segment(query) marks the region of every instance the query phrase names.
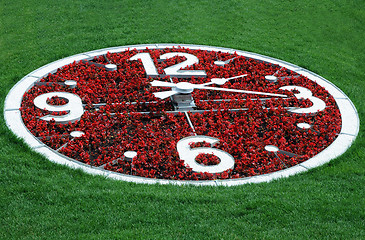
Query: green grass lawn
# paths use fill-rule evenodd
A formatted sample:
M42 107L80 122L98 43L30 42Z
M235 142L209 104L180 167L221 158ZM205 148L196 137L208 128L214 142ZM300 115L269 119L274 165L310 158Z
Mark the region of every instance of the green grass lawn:
M363 124L354 145L342 156L321 167L289 178L268 183L228 187L209 187L142 185L116 181L86 174L81 171L54 164L34 152L8 130L2 115L0 121L0 239L365 239L365 141ZM1 112L5 97L12 86L28 73L46 64L64 57L91 50L121 45L151 43L187 43L219 46L251 51L281 59L306 68L328 79L344 91L357 107L361 123L365 120L364 111L365 103L365 2L358 0L349 1L325 0L321 1L301 0L286 1L272 0L233 0L219 1L213 0L177 1L148 0L98 1L94 0L62 1L29 0L25 1L12 1L0 0L0 82Z

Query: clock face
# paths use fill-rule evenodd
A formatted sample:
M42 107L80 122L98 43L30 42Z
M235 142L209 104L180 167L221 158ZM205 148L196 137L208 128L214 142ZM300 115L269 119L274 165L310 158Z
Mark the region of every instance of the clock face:
M89 172L100 174L128 181L145 182L235 185L248 182L261 182L297 173L322 164L343 153L357 136L359 122L356 111L351 102L339 89L323 78L300 67L275 59L252 53L223 48L191 45L156 44L130 46L104 49L76 55L47 65L27 75L10 91L5 104L5 116L8 125L18 136L23 137L30 146L53 161L84 169Z

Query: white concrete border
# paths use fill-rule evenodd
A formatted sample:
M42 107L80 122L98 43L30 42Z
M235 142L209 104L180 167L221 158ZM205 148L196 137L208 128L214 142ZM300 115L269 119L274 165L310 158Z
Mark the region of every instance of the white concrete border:
M254 53L226 48L200 45L180 44L145 44L141 45L132 45L108 48L87 52L71 56L48 64L30 73L24 77L11 89L6 98L4 106L4 115L7 125L16 135L24 140L32 149L48 158L50 161L68 166L72 168L79 168L90 174L101 175L114 179L130 182L150 184L174 184L178 185L193 184L191 185L231 186L252 183L268 182L277 179L290 176L324 164L341 155L349 148L355 139L359 131L359 127L360 123L357 111L350 99L338 88L333 84L324 78L308 70L287 62L273 58ZM342 120L342 126L340 134L333 143L324 150L307 161L286 169L271 173L257 176L237 179L196 181L182 181L176 180L154 179L122 174L92 167L65 156L57 152L45 145L32 135L25 126L21 117L20 108L23 95L29 89L38 81L49 73L53 73L59 68L70 63L84 59L90 59L96 56L104 54L108 52L121 52L126 50L135 48L139 50L147 48L151 49L175 47L179 46L197 50L218 51L232 53L236 52L239 55L276 64L305 76L325 88L335 99L340 111Z

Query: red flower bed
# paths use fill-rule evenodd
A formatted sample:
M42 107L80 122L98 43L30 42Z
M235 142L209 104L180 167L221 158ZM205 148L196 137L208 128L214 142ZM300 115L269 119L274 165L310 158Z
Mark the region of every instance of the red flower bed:
M73 159L94 166L121 173L153 178L192 180L239 178L268 173L293 166L310 158L322 151L336 139L341 127L341 116L333 97L322 87L306 78L279 66L257 61L233 54L211 51L194 50L182 48L160 49L138 51L133 49L119 53L109 53L105 56L98 56L92 61L103 64L112 63L117 65L118 71L107 71L103 68L81 61L64 66L56 72L40 79L48 85L35 85L23 97L21 110L23 121L32 134L48 146ZM129 61L137 52L148 52L153 60L159 74L163 74L166 67L185 61L186 57L175 57L159 62L160 55L170 52L182 52L192 54L199 58L199 63L186 68L192 70L204 70L208 78L196 77L189 79L172 78L173 82L187 81L198 84L209 82L211 78L226 78L246 74L246 77L232 80L219 87L285 94L289 98L276 98L264 97L265 101L257 100L263 96L237 93L196 89L192 94L197 110L206 110L199 112L191 111L188 115L195 129L195 133L189 124L185 112L174 113L174 106L169 98L162 100L155 97L153 93L172 89L150 86L151 78L147 78L142 61ZM215 137L221 141L214 147L232 155L235 160L234 169L215 174L195 172L180 159L176 147L177 141L194 134ZM70 92L80 97L85 111L79 120L65 124L39 119L48 114L68 114L67 110L56 113L37 108L33 102L36 97L48 92ZM278 89L289 85L302 86L310 90L314 96L324 101L327 106L324 110L314 114L306 115L295 114L288 111L288 107L306 108L312 106L312 100L295 98L294 92ZM217 165L221 160L212 154L200 154L195 160L202 165ZM264 149L265 145L275 145L281 150L296 154L293 156L279 153L275 154ZM68 100L53 97L46 102L51 105L65 105ZM136 151L137 155L132 162L125 160L123 154L127 151ZM265 80L265 76L274 74L281 79L274 84ZM77 88L69 88L62 84L66 80L76 80ZM223 66L214 65L215 60L227 60L234 58L232 62ZM298 129L297 124L303 122L313 125L309 130ZM72 138L69 134L74 131L81 131L85 133L82 137ZM203 147L204 143L199 144L191 143L190 148ZM158 80L169 81L167 76Z
M198 162L198 163L206 166L210 166L219 164L221 162L219 158L213 154L199 154L196 158L196 162Z

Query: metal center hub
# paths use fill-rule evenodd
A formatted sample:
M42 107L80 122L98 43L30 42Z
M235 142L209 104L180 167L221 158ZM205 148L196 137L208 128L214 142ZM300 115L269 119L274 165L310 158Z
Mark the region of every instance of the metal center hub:
M184 93L185 94L193 92L194 89L193 84L192 84L188 82L180 82L176 84L176 88L175 90L180 93Z

